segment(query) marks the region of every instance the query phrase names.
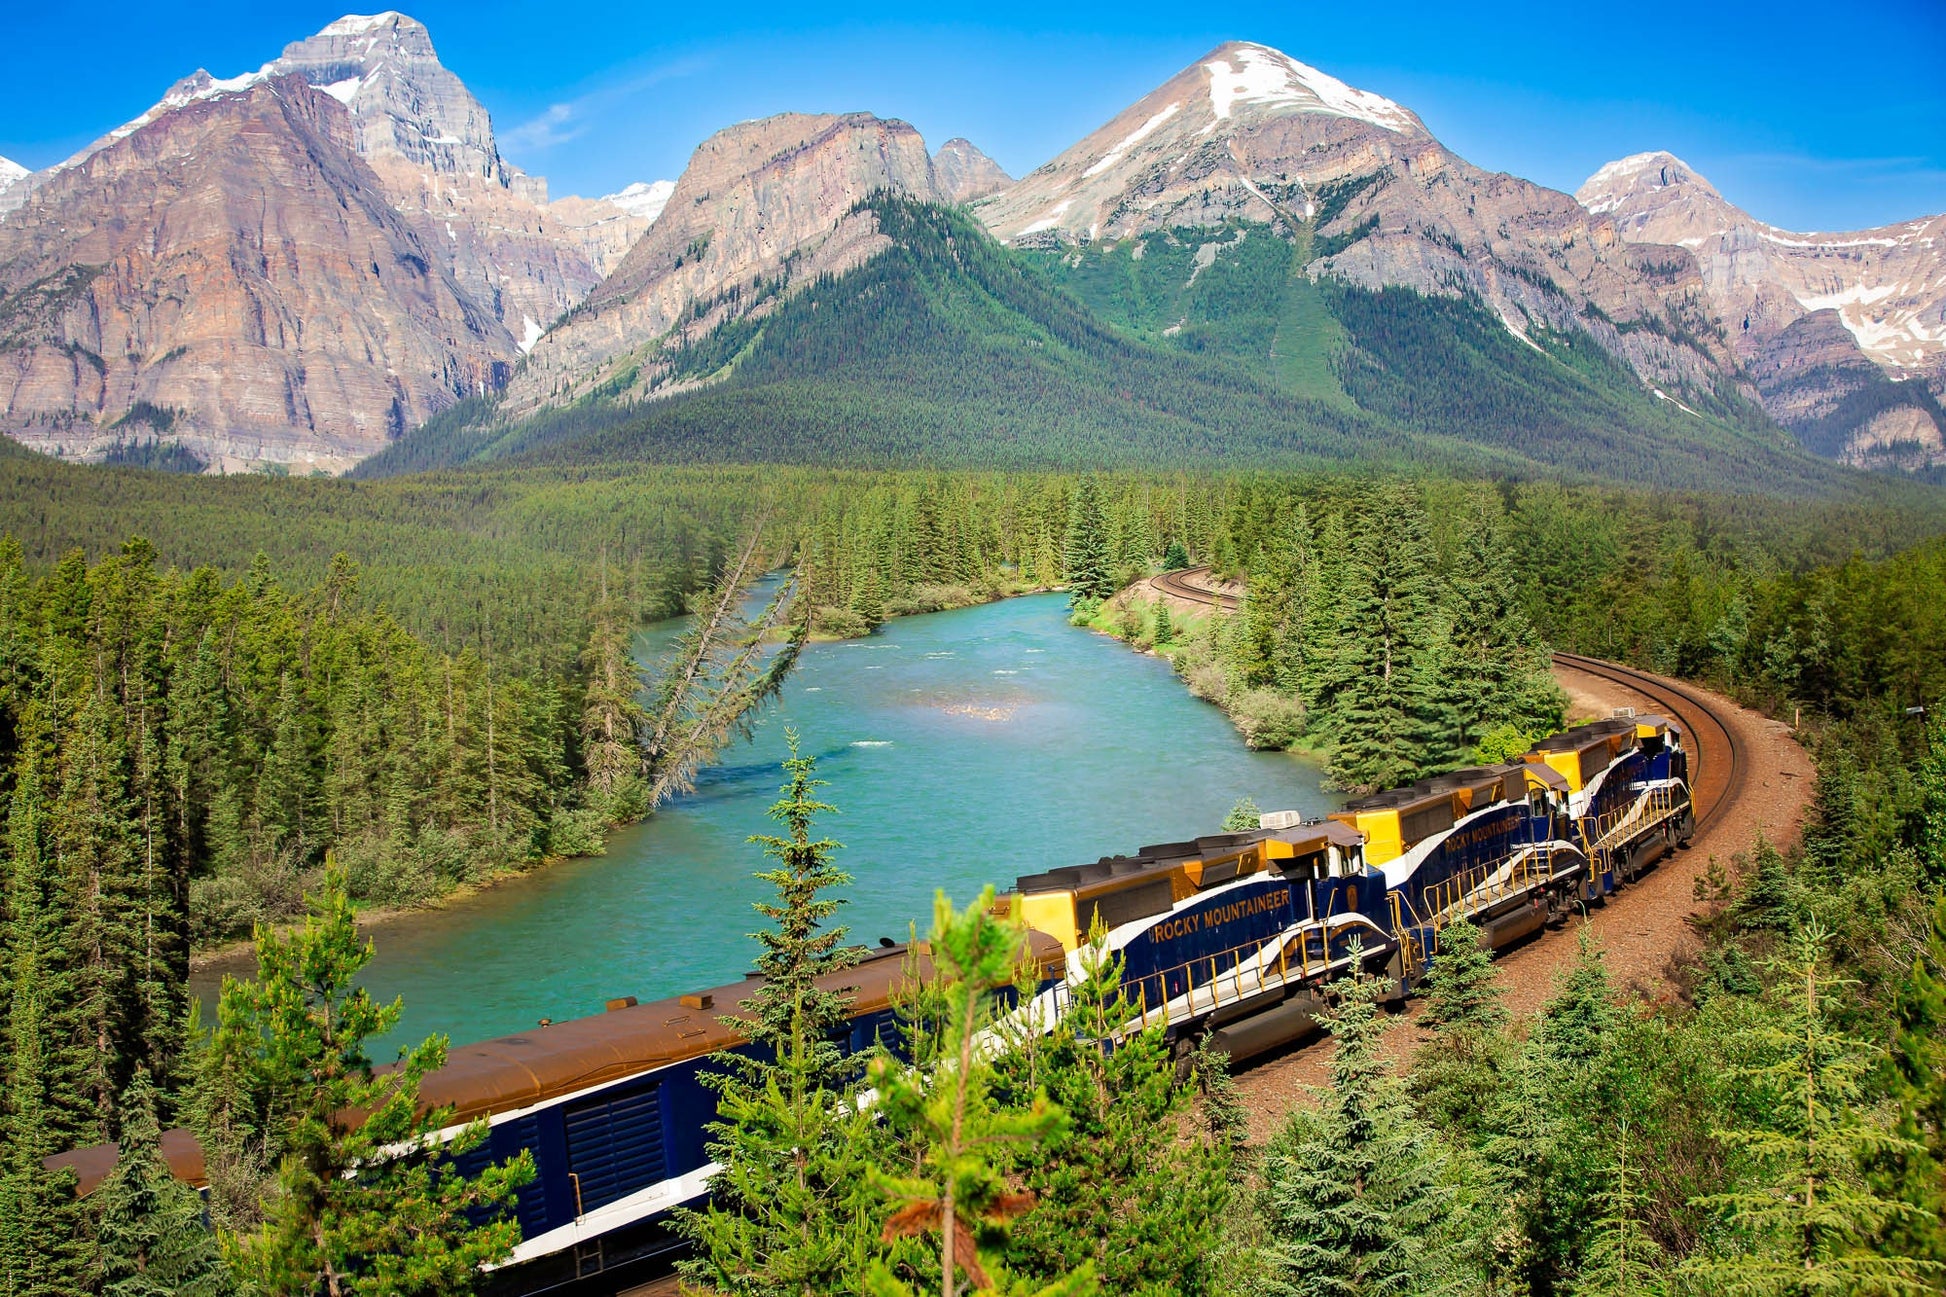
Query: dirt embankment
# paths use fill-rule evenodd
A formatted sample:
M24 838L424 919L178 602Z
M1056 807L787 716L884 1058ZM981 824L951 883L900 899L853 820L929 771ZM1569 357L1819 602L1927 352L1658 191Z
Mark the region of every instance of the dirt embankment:
M1691 849L1668 858L1578 922L1542 934L1505 953L1495 963L1507 1006L1517 1015L1533 1014L1549 997L1557 974L1576 959L1579 932L1584 929L1596 942L1615 981L1653 997L1661 992L1672 957L1697 940L1687 920L1698 908L1693 888L1715 859L1728 870L1732 856L1750 852L1764 839L1782 848L1796 843L1812 796L1813 764L1786 726L1716 695L1695 690L1733 731L1750 770L1743 795L1698 831ZM1236 1080L1251 1110L1254 1139L1269 1139L1291 1107L1325 1082L1331 1042L1318 1037L1247 1067ZM1607 715L1617 706L1656 711L1649 699L1624 685L1574 669L1556 667L1556 677L1571 699L1571 714L1576 720ZM1401 1060L1418 1040L1416 1000L1392 1022L1385 1041L1388 1051Z

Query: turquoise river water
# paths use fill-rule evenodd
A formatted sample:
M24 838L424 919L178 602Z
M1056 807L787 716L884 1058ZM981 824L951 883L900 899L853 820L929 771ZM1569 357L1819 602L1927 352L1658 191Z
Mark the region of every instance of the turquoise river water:
M1331 805L1315 766L1291 755L1249 752L1217 709L1190 696L1165 662L1066 623L1064 596L1040 595L891 622L869 639L809 645L781 698L692 794L666 805L648 821L612 835L606 856L549 866L438 910L406 916L374 928L376 954L363 979L376 995L405 997L405 1013L391 1047L438 1030L463 1043L600 1011L606 999L631 994L647 1000L737 979L754 958L752 901L767 893L751 876L765 861L748 836L769 829L766 808L776 799L787 726L819 761L823 798L840 809L820 826L844 845L837 860L854 878L841 918L861 941L906 937L909 922L927 923L935 888L963 902L988 882L1004 890L1020 875L1216 831L1235 798L1248 793L1263 807L1321 813ZM651 655L669 634L651 630L642 643ZM207 998L214 970L203 970L196 989Z

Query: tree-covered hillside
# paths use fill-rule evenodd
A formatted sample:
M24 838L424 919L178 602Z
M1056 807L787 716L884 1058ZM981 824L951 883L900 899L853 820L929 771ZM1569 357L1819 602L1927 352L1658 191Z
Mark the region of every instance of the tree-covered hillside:
M670 340L655 382L668 396L640 403L599 395L518 421L479 401L430 423L363 468L367 477L507 456L551 464L742 461L1007 467L1371 464L1514 476L1568 476L1800 494L1831 490L1842 478L1736 399L1688 407L1658 397L1585 335L1536 335L1530 346L1476 304L1397 291L1370 293L1304 275L1308 250L1263 226L1238 226L1210 243L1206 234L1158 235L1136 244L1057 255L1006 250L961 212L879 194L868 201L892 247L850 275L822 280L696 338Z

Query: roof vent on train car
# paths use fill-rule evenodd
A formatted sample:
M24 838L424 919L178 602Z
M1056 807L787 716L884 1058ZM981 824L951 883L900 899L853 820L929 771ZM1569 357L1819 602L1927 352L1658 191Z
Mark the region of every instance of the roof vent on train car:
M1300 811L1290 810L1265 812L1259 816L1259 828L1265 830L1283 830L1299 827L1308 822Z
M1638 715L1635 707L1614 707L1611 712L1611 718L1617 719L1624 718L1633 719Z
M692 993L679 996L679 1003L684 1007L697 1010L705 1010L713 1008L714 1002L714 996L708 993Z
M606 1003L605 1008L608 1013L628 1008L636 1007L638 1003L637 997L632 995L609 999Z

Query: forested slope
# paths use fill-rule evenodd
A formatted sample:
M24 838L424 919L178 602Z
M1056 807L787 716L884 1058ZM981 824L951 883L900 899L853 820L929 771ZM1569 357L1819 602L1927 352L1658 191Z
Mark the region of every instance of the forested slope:
M1507 476L1565 476L1799 494L1843 489L1844 473L1812 459L1732 392L1708 410L1660 399L1583 335L1514 334L1476 304L1397 291L1369 293L1303 275L1308 249L1263 226L1236 227L1219 246L1165 234L1113 250L1053 254L1007 251L960 212L879 194L868 201L893 247L856 271L763 306L692 341L672 341L660 399L626 404L600 395L508 425L484 402L432 422L360 469L373 477L486 458L548 463L759 461L984 467L1319 466L1333 462Z

